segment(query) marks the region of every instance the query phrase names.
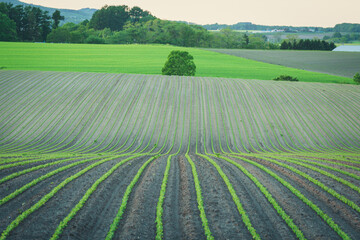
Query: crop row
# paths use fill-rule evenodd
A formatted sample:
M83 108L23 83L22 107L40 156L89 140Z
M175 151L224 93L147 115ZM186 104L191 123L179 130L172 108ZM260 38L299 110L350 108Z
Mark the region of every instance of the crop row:
M317 90L318 84L297 84L227 79L143 76L139 75L48 73L29 72L27 76L14 72L18 87L8 93L4 90L4 102L1 106L0 131L0 150L1 154L66 152L83 153L117 153L155 151L168 141L161 132L181 127L174 122L176 113L186 106L184 95L194 98L195 105L191 106L204 113L185 118L187 130L194 131L195 125L190 123L199 122L199 134L208 136L206 143L213 153L286 152L351 152L355 153L359 151L359 108L356 103L360 96L348 86L321 85L322 91ZM353 96L341 105L332 99L332 95L339 99L349 95ZM34 84L29 79L41 76ZM4 89L12 89L3 80ZM9 78L8 73L1 78ZM201 152L204 146L198 146Z
M131 203L131 195L138 186L140 179L151 165L166 160L166 168L158 173L163 175L160 189L156 189L158 198L153 200L155 206L154 219L157 239L162 239L166 230L163 211L169 211L164 204L166 197L174 190L166 186L172 170L179 162L179 158L185 157L194 189L198 218L202 225L203 234L209 239L215 238L217 229L212 226L206 211L212 207L203 194L206 190L200 180L204 170L197 161L206 161L220 177L234 205L234 211L241 217L243 224L254 239L259 239L263 235L251 220L258 216L252 215L241 194L236 191L236 185L226 173L227 166L232 166L239 175L245 176L284 222L295 236L300 239L311 236L281 199L282 195L265 185L255 173L257 169L289 192L293 198L307 205L306 211L315 212L340 238L347 239L355 235L341 224L345 223L331 218L331 206L323 209L317 198L297 187L297 183L288 181L276 167L299 177L312 186L317 186L326 196L335 198L340 204L353 210L355 215L360 213L356 200L359 193L360 149L359 106L355 103L360 100L358 90L344 86L332 85L279 83L229 79L172 77L105 74L16 72L0 72L1 99L5 101L0 107L0 187L6 189L5 185L21 180L23 184L0 199L0 207L7 207L23 194L29 194L34 187L70 170L82 169L69 176L29 208L17 216L3 231L0 239L4 239L23 221L42 207L69 183L106 162L115 162L104 174L92 176L90 187L68 210L52 235L53 240L59 238L67 226L80 212L85 211L88 200L93 197L96 190L112 176L124 177L116 174L117 170L142 158L148 159L138 167L137 171L118 202L115 217L109 227L106 238L113 239L126 212ZM340 105L344 100L335 101L332 97L348 99L348 104ZM14 79L14 89L3 78ZM324 180L329 179L336 183L336 188ZM321 179L315 178L313 174L319 174ZM340 190L345 185L346 193ZM269 166L276 166L272 171Z

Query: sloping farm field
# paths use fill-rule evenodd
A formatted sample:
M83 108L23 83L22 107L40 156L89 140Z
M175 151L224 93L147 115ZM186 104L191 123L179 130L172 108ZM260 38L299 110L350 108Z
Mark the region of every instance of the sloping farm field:
M294 68L323 73L340 76L351 78L359 71L360 61L360 52L346 52L312 51L286 50L256 50L234 49L208 49L208 50L254 60Z
M352 85L246 80L223 78L179 77L100 73L20 71L0 71L0 239L213 239L358 239L360 232L360 87Z

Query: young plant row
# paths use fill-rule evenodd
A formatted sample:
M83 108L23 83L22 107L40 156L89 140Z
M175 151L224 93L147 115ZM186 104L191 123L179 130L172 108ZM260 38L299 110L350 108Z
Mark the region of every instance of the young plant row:
M292 160L287 158L277 157L276 157L277 159L286 161L312 170L320 173L337 181L343 184L360 193L360 188L348 181L342 178L335 176L335 175L321 169L315 167L311 165L301 162ZM346 173L347 176L349 174L345 172L338 169L334 170L336 169L327 166L327 168L331 169L332 170L337 171L341 173Z
M178 151L168 156L167 161L166 167L163 178L158 201L156 209L156 235L155 240L159 240L163 239L163 217L162 219L163 211L163 205L165 197L166 190L168 178L170 170L171 164L171 158L175 156L180 153L181 150L183 145L183 140L185 129L185 112L186 108L184 108L182 130L180 144ZM170 149L172 149L175 143L175 138L178 129L176 128L173 141ZM191 130L189 133L189 138L187 152L189 151L190 142L191 136ZM177 125L179 118L179 112L181 111L177 111L178 113L176 124ZM191 94L190 101L190 107L192 104L192 96ZM180 106L180 97L181 95L179 93L179 108ZM192 109L190 111L190 119L191 119ZM190 122L190 128L188 129L191 129L191 120ZM169 151L168 150L167 154L171 152Z
M259 234L257 233L255 229L252 225L248 216L240 201L240 200L235 191L230 181L226 175L222 170L218 164L213 160L207 156L206 155L198 154L198 155L202 157L211 163L216 169L222 178L226 185L229 191L241 217L245 225L249 231L252 236L253 239L255 239L259 240L260 238Z
M77 213L81 209L92 194L103 181L107 179L110 175L122 165L134 159L140 157L138 156L133 156L120 161L115 165L108 171L103 175L89 188L85 194L81 199L71 211L59 224L51 238L53 240L58 239L62 233L64 228L66 227L68 223Z
M33 115L37 117L37 121L30 121L23 127L28 127L29 130L33 129L31 135L26 131L21 131L21 136L17 135L12 137L17 139L24 138L20 141L17 141L12 144L7 145L4 150L11 152L18 151L24 151L26 148L26 151L32 150L35 148L39 149L39 147L47 143L51 140L43 141L50 133L55 127L59 126L61 122L67 115L74 103L72 95L70 95L65 99L68 103L63 102L59 102L61 98L54 98L56 99L48 98L43 101L49 101L52 105L52 107L45 111ZM78 84L82 81L76 77L70 81L74 84L69 88L71 89L70 93L72 94L76 94L79 99L84 98L80 104L85 101L86 97L86 90L91 86L82 87ZM25 124L25 119L29 119L29 115L20 122L13 122L18 125ZM69 107L65 110L64 110L56 105L60 105L67 106ZM37 136L32 136L40 128L41 128ZM46 114L49 116L45 119L40 118L42 115L46 116ZM102 82L101 81L90 87L95 87ZM69 90L67 89L63 95L66 96ZM47 126L43 126L47 121L49 122ZM28 108L31 109L39 109L39 107L35 108ZM60 80L69 81L63 78ZM37 127L33 124L37 124L40 126ZM54 117L59 119L55 121ZM72 92L74 88L75 92L73 93ZM81 81L73 81L75 80L79 80ZM57 92L61 92L58 89ZM46 133L45 130L49 130ZM65 86L67 84L62 84ZM39 144L42 140L43 142ZM77 95L77 91L79 92Z
M351 177L355 179L360 180L360 176L337 168L316 162L310 161L305 160L297 158L286 158L287 160L292 161L300 162L304 163L308 165L308 164L317 166L335 171ZM333 163L331 164L342 166L348 168L350 168L354 170L359 171L359 168L343 164L337 163Z
M84 174L90 170L108 161L116 159L116 157L112 157L110 158L104 159L97 162L85 168L73 175L69 177L62 182L54 188L47 194L44 196L36 203L31 207L20 214L16 219L12 221L2 233L0 237L0 240L4 240L9 235L12 230L16 228L19 224L31 214L41 207L42 206L48 201L60 190L70 182Z
M139 152L144 139L149 139L159 127L154 121L154 117L164 119L173 109L169 102L163 103L171 87L181 87L187 84L183 77L173 80L162 77L158 80L153 76L143 76L107 74L57 74L43 73L43 78L48 78L43 86L45 93L37 97L41 93L33 86L23 85L29 92L12 106L20 108L0 119L12 125L5 128L5 135L11 135L2 142L1 152L78 152L106 152L121 153L129 151ZM271 82L263 83L245 80L241 81L230 79L185 79L192 83L185 91L196 97L200 93L198 105L206 112L203 116L204 125L201 131L210 138L212 152L233 153L238 152L307 152L326 151L331 152L340 151L357 152L360 147L357 141L359 128L355 126L357 115L352 109L356 109L355 105L344 106L336 105L336 114L329 113L328 103L335 103L325 94L320 91L319 96L310 93L318 91L311 83L308 88L303 85L276 84ZM62 86L58 99L53 93L63 77L67 85L72 86L71 90ZM36 103L41 106L34 112L23 103L36 97ZM190 122L199 121L198 116L190 118ZM24 131L14 130L17 126L25 127ZM23 91L20 86L17 94L21 95ZM332 87L323 87L330 91L335 91ZM65 109L55 107L58 106L70 106ZM89 83L83 79L91 77ZM184 104L184 99L180 99L180 105ZM176 106L173 111L180 111ZM303 91L304 87L310 91ZM146 114L150 118L143 118ZM120 121L113 121L120 117ZM341 91L341 96L346 95ZM50 100L45 96L51 96Z
M156 209L156 221L155 219L156 225L156 235L155 239L158 240L164 239L163 238L163 221L162 217L163 213L163 205L165 198L166 189L170 170L171 162L172 155L170 155L169 157L168 155L166 167L164 174L160 191L160 195L158 201Z
M360 208L357 204L352 201L348 199L331 188L325 185L320 181L297 169L288 165L272 159L268 157L264 158L266 157L257 156L257 158L265 160L286 168L293 172L294 172L299 175L323 189L323 190L327 192L341 201L348 205L356 211L360 213Z
M118 225L125 211L127 204L129 198L132 190L135 185L140 177L142 173L150 162L157 158L161 157L159 156L156 156L152 157L143 164L131 182L128 186L123 196L120 207L112 223L105 239L107 240L111 240L114 236L115 232L118 227Z
M287 188L296 196L308 206L316 212L318 216L320 216L337 234L343 239L351 239L333 220L316 205L310 200L303 195L300 191L295 188L289 183L272 171L260 164L242 157L237 156L233 155L233 157L234 157L251 164L257 167L265 172L271 176L278 181Z
M291 218L282 208L273 197L269 191L261 184L259 180L255 177L248 171L242 166L236 162L228 158L221 156L220 157L220 158L234 165L239 169L250 179L251 179L271 204L272 204L274 208L277 212L282 218L297 237L299 239L306 239L303 234L299 227L295 224Z
M198 175L196 169L196 167L194 163L188 154L185 155L185 156L191 166L193 177L194 182L195 186L198 208L200 212L200 216L207 240L213 240L214 238L209 227L208 222L205 211L202 196L202 192L199 179L198 180Z
M98 160L103 158L92 158L94 159L90 159L80 160L75 162L59 168L33 180L32 181L17 189L13 192L2 199L0 199L0 206L4 204L17 196L32 187L38 183L59 173L75 166L92 161ZM19 172L17 172L6 177L0 180L0 183L4 182L13 178L29 172L32 171L39 169L40 169L38 165L37 169L32 169L32 168ZM62 160L62 162L65 161L70 161L68 160ZM48 166L42 166L43 167L41 168L46 167ZM51 164L54 165L59 163L54 163L56 164Z

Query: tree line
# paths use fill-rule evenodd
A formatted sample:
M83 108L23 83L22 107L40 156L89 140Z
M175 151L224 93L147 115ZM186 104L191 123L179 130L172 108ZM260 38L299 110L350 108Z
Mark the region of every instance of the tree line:
M13 4L1 2L0 5L0 41L26 41L39 42L46 41L48 35L52 30L57 28L60 22L63 18L58 10L54 12L51 17L47 11L43 11L37 7L18 5L14 6Z
M13 6L12 4L0 3L0 41L22 41L64 43L118 44L169 44L178 46L212 48L224 48L237 49L241 48L250 49L307 49L316 50L320 48L324 50L329 48L326 43L322 43L321 48L317 42L302 42L302 40L298 43L283 43L281 47L277 44L270 43L265 35L259 34L239 32L228 28L222 29L219 31L209 31L201 26L188 23L162 20L158 19L149 12L137 7L130 8L126 5L116 6L105 6L95 12L90 20L86 20L78 24L72 23L67 23L59 27L60 21L65 19L58 10L54 12L51 17L46 11L42 11L40 8L29 6Z
M331 41L335 43L347 43L355 41L360 41L360 33L351 33L343 34L339 32L335 32L332 36L324 36L322 40Z
M360 24L350 23L341 23L343 24L338 24L334 27L333 31L338 32L345 32L360 33Z
M306 40L300 39L298 42L295 38L293 41L285 40L281 43L280 49L282 49L287 50L285 49L294 50L317 50L330 51L337 47L335 45L333 42L330 43L324 40L320 40L316 39L315 40L305 39Z
M274 44L268 43L266 37L258 34L246 34L234 31L230 29L223 29L217 32L211 32L200 26L186 23L162 20L158 19L149 12L145 11L138 7L129 8L128 6L123 5L121 6L106 6L94 13L93 17L89 21L85 21L79 24L69 23L63 25L63 26L53 30L48 36L47 41L58 43L77 43L110 44L131 44L135 43L142 44L148 44L152 43L159 44L169 44L178 46L193 47L222 48L255 48L259 49L272 48L279 48Z

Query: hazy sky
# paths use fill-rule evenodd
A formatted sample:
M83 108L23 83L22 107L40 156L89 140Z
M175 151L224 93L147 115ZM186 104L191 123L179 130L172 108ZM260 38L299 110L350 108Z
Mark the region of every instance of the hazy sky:
M335 24L344 22L355 23L360 23L360 0L344 0L340 1L324 0L116 0L21 0L21 1L50 7L74 9L87 8L100 8L105 5L119 5L138 6L145 10L147 10L160 19L175 20L180 20L202 24L220 23L231 24L239 22L251 22L256 24L271 25L315 26L333 27Z

